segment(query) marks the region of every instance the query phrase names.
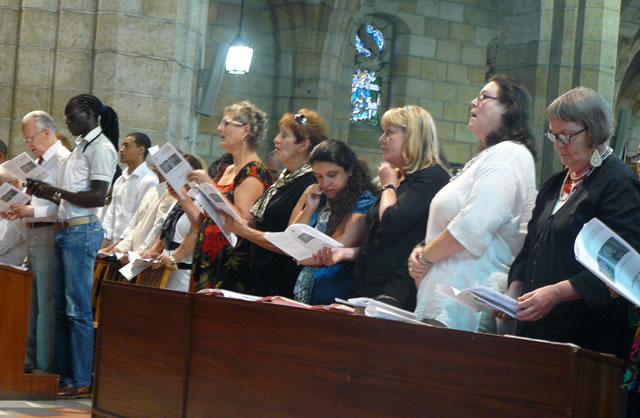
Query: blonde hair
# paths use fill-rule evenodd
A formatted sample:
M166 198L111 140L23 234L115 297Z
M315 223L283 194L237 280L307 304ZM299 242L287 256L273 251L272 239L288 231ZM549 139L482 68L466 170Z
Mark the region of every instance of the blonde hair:
M411 174L436 164L442 165L440 154L440 148L437 136L436 127L432 117L426 110L419 106L411 105L389 109L384 114L381 121L382 126L384 130L391 126L396 126L402 129L406 136L403 146L402 154L406 165L402 167L407 174Z

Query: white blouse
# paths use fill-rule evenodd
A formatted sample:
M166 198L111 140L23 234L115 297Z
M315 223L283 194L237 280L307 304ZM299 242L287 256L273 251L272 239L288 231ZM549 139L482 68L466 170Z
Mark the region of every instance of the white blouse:
M507 274L513 260L522 247L537 193L535 185L535 164L532 156L525 146L511 141L505 141L484 150L460 175L439 191L431 202L425 242L428 243L446 229L462 244L464 250L435 263L424 277L418 290L416 312L420 319L435 319L450 328L477 331L480 324L480 314L435 291L438 284L446 284L461 290L472 286L485 285L501 292L506 290Z

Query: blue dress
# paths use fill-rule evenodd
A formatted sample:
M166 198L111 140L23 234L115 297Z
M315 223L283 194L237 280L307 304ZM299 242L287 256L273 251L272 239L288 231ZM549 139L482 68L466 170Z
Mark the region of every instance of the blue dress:
M299 277L310 274L314 276L310 300L301 300L296 294L296 299L313 305L334 303L336 297L343 298L348 298L352 296L355 276L354 267L354 263L350 262L345 262L329 266L305 266L301 271ZM369 191L364 191L361 195L352 213L357 213L364 214L368 213L369 207L376 201L376 196ZM311 226L317 228L318 218L321 209L324 205L327 197L323 194L317 209L312 216L310 223Z

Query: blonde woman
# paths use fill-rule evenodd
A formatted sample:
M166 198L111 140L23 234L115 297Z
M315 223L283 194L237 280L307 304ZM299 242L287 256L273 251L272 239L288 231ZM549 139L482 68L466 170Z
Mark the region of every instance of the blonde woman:
M356 276L355 295L372 297L405 309L414 310L416 298L416 289L407 269L407 259L415 245L421 241L426 227L431 199L449 180L449 175L443 167L435 124L430 114L423 108L411 105L388 110L382 117L383 134L379 137L384 161L378 169L381 187L381 195L369 209L366 219L367 232L361 247L326 250L318 255L323 263L330 264L347 260L356 260Z

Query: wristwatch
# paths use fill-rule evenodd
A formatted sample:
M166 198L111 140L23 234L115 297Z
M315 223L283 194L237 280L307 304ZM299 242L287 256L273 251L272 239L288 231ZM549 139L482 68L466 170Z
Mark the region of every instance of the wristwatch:
M419 246L420 250L418 254L418 261L423 265L431 265L435 263L427 259L424 255L424 247L420 247Z
M385 185L381 188L381 192L387 189L392 189L397 192L397 188L394 184L390 183Z
M175 264L176 266L177 262L174 256L173 255L169 255L168 257L170 261L171 261L174 266Z
M60 191L58 191L54 193L52 198L55 204L59 204L62 199L62 195Z

